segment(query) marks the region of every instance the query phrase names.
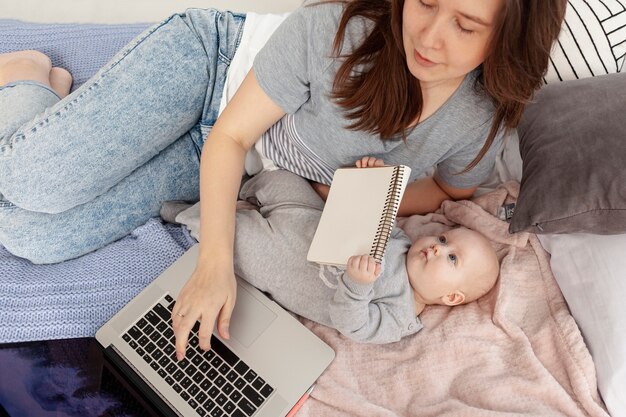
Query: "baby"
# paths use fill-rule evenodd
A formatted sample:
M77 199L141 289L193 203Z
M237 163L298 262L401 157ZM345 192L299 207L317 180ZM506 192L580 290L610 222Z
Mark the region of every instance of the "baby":
M269 295L285 308L301 316L336 329L346 336L359 341L374 343L389 343L418 331L423 327L418 316L426 305L436 304L453 306L470 302L487 293L494 285L499 272L499 265L495 252L486 238L477 232L464 228L456 228L437 236L420 237L414 244L401 229L394 227L382 263L378 264L368 254L349 257L346 269L307 262L306 256L325 203L305 179L284 170L261 172L243 185L240 197L259 206L259 210L237 210L234 259L235 273Z

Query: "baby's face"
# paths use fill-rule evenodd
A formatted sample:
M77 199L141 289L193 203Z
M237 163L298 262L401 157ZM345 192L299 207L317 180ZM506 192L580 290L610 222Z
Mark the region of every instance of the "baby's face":
M456 228L437 236L428 236L419 238L411 247L407 255L407 269L411 286L424 304L442 304L441 298L458 290L467 291L469 283L469 277L476 276L484 266L484 262L491 259L489 252L491 248L485 238L480 234L465 228Z

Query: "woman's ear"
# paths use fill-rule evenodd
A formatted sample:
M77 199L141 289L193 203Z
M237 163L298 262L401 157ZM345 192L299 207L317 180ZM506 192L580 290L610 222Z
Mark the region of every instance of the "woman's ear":
M441 298L442 304L449 306L454 306L462 304L465 300L466 296L465 295L462 291L458 290L454 291L454 292L444 296Z

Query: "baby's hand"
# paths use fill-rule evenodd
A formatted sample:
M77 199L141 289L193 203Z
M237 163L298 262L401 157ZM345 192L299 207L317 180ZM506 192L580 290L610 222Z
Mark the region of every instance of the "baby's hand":
M374 282L381 273L381 265L377 263L373 257L368 255L352 256L348 259L347 266L347 272L352 281L361 284L368 284Z
M383 160L378 158L367 156L366 156L356 161L356 167L360 168L373 167L381 167L385 165Z

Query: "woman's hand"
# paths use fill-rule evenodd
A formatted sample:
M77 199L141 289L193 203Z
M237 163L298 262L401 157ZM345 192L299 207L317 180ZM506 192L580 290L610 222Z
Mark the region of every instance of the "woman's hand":
M214 325L217 321L218 334L225 339L229 339L229 325L236 298L236 281L232 268L226 270L215 265L199 264L182 289L173 308L172 315L173 328L176 341L176 352L178 360L184 358L189 335L197 320L200 320L200 328L198 334L200 348L206 350L210 349L210 342Z

